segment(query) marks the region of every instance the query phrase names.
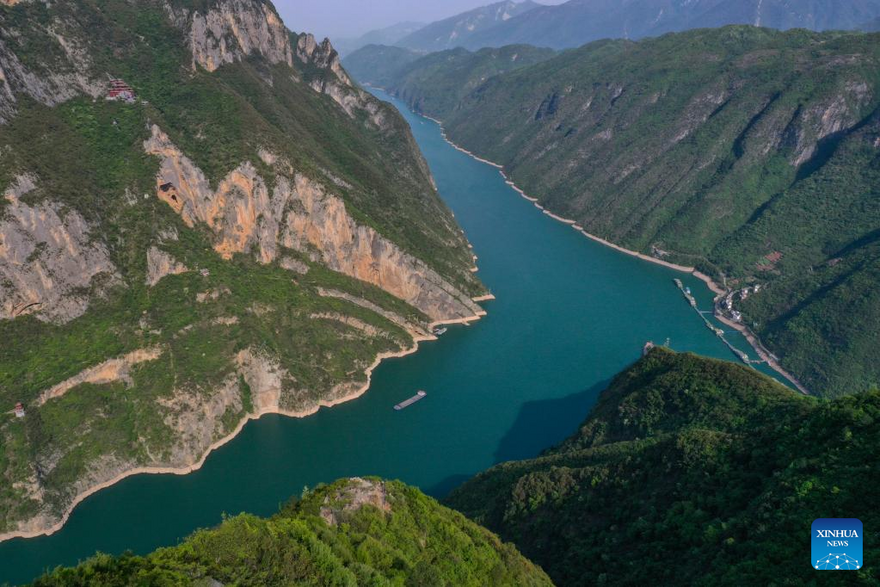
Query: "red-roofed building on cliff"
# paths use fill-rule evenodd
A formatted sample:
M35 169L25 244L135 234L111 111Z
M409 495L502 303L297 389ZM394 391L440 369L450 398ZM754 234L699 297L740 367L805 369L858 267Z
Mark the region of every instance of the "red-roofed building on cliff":
M135 101L136 97L133 89L121 79L112 79L110 82L110 88L106 95L106 99L114 101L119 100L131 103Z

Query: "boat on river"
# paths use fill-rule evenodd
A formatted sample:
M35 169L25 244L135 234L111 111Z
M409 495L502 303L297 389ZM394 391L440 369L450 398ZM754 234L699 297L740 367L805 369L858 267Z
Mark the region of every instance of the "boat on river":
M395 405L394 409L399 411L417 402L426 397L427 393L422 390L418 390L417 394L406 400Z

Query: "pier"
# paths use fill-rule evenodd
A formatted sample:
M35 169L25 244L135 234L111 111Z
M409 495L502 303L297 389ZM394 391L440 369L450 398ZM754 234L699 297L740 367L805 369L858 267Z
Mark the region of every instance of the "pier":
M691 293L689 288L685 287L680 279L676 278L674 281L676 285L680 290L691 306L697 313L704 322L707 327L726 345L737 358L745 364L750 365L763 363L764 361L750 359L747 353L737 348L726 339L724 330L716 326L707 318L706 314L711 314L711 312L705 311L701 311L698 307L696 300Z

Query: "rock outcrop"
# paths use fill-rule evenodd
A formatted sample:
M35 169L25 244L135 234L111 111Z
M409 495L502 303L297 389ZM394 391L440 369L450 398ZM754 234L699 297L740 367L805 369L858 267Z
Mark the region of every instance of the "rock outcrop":
M321 517L331 526L336 526L348 516L366 506L372 506L384 512L390 512L392 508L388 498L388 493L384 482L355 477L350 479L348 483L332 495L327 495L319 512Z
M366 112L370 121L377 127L381 128L385 127L385 120L381 107L353 82L342 66L338 53L326 37L319 45L312 34L304 33L299 36L296 47L296 56L306 70L306 80L311 88L332 98L349 116L354 117L358 111Z
M128 385L132 384L131 373L132 367L138 364L158 359L163 353L163 349L159 346L133 351L123 356L105 361L78 374L42 392L36 402L37 406L43 405L49 400L60 397L76 386L86 383L101 385L121 381Z
M0 221L0 319L9 319L33 312L39 319L59 323L66 322L83 314L89 306L89 296L86 292L98 275L115 276L116 271L105 246L91 238L90 228L80 214L71 210L65 210L60 204L48 202L30 205L19 199L35 187L34 179L25 175L19 177L7 191Z
M292 178L278 174L272 192L251 163L246 162L230 172L213 191L204 173L172 143L166 134L154 125L151 138L144 142L146 152L162 158L157 179L157 196L175 210L187 225L206 224L214 234L214 249L225 258L255 250L261 263L271 263L277 259L279 245L301 252L337 271L375 285L419 309L436 321L458 320L481 314L481 310L470 298L421 261L405 252L371 227L358 224L348 213L342 199L327 192L322 185L299 173Z
M16 111L17 95L24 95L46 106L54 106L67 101L76 96L84 94L94 97L100 96L106 85L94 71L92 60L86 47L73 36L64 34L64 23L53 22L46 25L41 25L41 30L24 33L40 36L52 45L58 64L50 70L37 70L21 61L13 48L17 38L9 37L0 28L0 125L13 118ZM19 0L3 0L8 5L15 5Z
M146 282L150 287L154 286L163 278L169 275L175 275L184 273L190 270L185 265L177 261L168 253L156 247L152 247L148 250L147 257L147 277Z
M204 15L197 11L192 14L189 33L194 68L198 65L212 72L223 65L239 61L253 54L259 54L271 64L283 63L292 66L293 54L288 31L270 3L256 0L222 0L214 4Z

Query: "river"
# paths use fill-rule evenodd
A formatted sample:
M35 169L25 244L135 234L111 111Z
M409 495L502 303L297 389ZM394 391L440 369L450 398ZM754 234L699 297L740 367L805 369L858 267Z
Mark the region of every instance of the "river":
M431 168L441 194L465 230L479 258L480 276L498 299L484 304L489 316L470 326L453 327L437 341L423 344L417 354L384 362L374 371L372 388L360 398L301 420L269 415L247 425L237 438L211 455L202 469L187 476L151 475L132 477L83 501L58 533L45 537L0 543L0 583L30 581L46 568L74 564L98 551L143 553L177 542L197 528L217 525L224 513L273 514L284 501L309 486L346 476L371 475L400 479L439 497L468 477L500 461L531 457L574 432L610 378L638 358L645 341L668 342L672 348L735 361L729 349L706 327L672 282L677 276L690 286L701 307L711 308L712 293L694 277L625 255L585 238L570 227L549 218L507 186L496 169L476 161L443 142L438 124L416 116L385 94L375 92L398 107L406 117ZM428 390L427 398L399 413L391 407L419 389ZM729 340L755 356L739 334L732 333Z

